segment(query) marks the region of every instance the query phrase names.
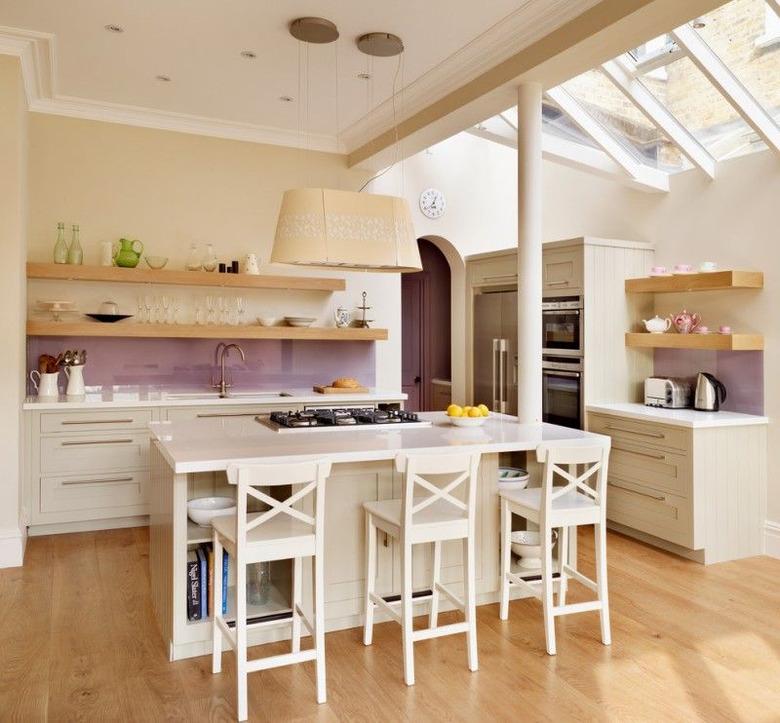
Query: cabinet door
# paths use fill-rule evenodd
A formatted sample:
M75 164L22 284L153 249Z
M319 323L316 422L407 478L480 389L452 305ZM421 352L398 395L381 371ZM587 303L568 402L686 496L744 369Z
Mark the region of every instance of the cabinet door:
M581 247L577 248L545 251L543 255L543 293L572 290L581 290L583 286L583 251Z
M392 498L394 470L392 462L367 463L336 465L327 482L325 518L325 548L326 618L331 619L362 614L364 605L366 532L363 502ZM385 541L383 533L378 532L378 572L376 586L378 594L391 592L392 578L392 548L390 540Z
M517 257L516 250L502 255L483 259L479 259L468 262L468 272L471 285L510 285L517 284Z

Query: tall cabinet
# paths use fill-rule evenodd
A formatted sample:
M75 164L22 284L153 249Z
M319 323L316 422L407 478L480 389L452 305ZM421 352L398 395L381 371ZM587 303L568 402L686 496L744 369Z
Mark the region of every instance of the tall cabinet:
M635 294L626 297L624 285L626 279L645 275L653 263L654 253L652 245L640 242L586 237L546 242L543 251L543 296L583 296L583 407L590 403L638 401L642 398L642 385L644 378L653 374L652 350L625 348L626 329L638 330L642 319L652 317L653 301L651 294ZM475 360L491 351L484 339L487 332L482 322L475 330L475 310L487 303L482 297L498 292L517 290L517 252L513 249L466 257L467 290L466 298L467 350L467 374L466 395L470 403L492 400L492 391L475 385ZM517 350L511 350L507 356L507 380L514 381L513 355ZM503 324L504 311L496 322Z

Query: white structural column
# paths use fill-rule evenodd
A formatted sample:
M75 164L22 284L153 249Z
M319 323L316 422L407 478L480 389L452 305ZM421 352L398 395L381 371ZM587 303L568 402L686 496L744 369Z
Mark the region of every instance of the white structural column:
M518 336L517 344L518 364L518 416L520 421L530 423L542 420L542 264L542 88L540 83L525 83L518 88L517 104L518 118L517 142L518 186Z

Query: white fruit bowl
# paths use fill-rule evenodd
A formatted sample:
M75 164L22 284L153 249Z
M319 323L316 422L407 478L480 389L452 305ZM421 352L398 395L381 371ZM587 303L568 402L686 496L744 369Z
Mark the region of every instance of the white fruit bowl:
M203 497L189 500L187 504L188 517L197 524L203 527L207 527L211 526L213 518L225 515L234 515L237 510L235 499L228 497Z
M511 548L514 553L520 557L519 563L519 567L527 569L535 569L541 567L541 539L539 531L516 531L511 533ZM552 539L554 545L558 535L557 530L552 530Z
M488 417L453 417L446 415L447 418L451 424L461 427L473 427L482 426L487 421Z

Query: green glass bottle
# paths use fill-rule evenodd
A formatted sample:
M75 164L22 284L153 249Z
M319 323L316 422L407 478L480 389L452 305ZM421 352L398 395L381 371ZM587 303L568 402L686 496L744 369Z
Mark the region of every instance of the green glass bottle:
M54 248L53 257L54 263L59 264L63 264L67 263L68 257L68 247L65 238L65 225L62 221L57 224L57 240Z
M81 265L83 262L83 251L79 239L79 226L75 224L72 227L72 240L67 255L67 263L73 265Z

